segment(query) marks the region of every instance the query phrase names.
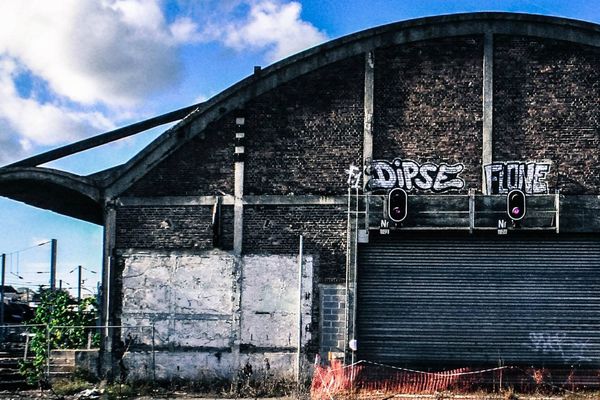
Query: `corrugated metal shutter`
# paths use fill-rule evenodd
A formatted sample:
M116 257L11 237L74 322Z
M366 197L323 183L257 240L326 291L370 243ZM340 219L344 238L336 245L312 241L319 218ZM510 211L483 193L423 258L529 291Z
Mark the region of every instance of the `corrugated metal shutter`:
M461 366L510 364L545 366L568 365L597 365L600 361L600 240L556 238L531 240L500 237L443 239L437 238L393 238L360 246L359 251L357 306L357 337L359 345L358 356L362 359L397 365Z

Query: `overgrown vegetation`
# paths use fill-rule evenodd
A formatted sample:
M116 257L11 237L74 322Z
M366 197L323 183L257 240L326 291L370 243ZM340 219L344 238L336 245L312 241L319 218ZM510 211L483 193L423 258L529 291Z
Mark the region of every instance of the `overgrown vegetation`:
M75 377L71 379L61 379L54 382L52 386L53 392L59 395L70 395L78 393L84 390L89 389L93 387L93 385L87 381L83 379Z
M20 371L27 379L30 384L41 383L49 355L47 349L70 349L87 348L89 344L94 347L98 347L100 340L100 335L89 328L83 328L96 325L97 311L97 300L93 297L83 299L79 305L73 303L72 299L66 291L58 290L42 290L41 294L40 305L36 308L34 318L28 324L41 325L33 327L30 331L33 335L29 344L29 352L33 355L33 359L22 362L20 366Z

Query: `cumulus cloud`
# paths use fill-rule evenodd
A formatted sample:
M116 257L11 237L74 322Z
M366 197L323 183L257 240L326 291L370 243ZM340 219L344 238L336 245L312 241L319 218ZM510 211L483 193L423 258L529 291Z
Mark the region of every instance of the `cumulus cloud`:
M1 162L9 161L35 150L36 146L53 146L80 139L115 127L114 121L123 120L122 116L127 115L148 96L173 86L181 77L182 66L179 55L178 41L164 17L160 0L62 0L58 2L39 0L2 0L0 4L0 127ZM26 75L42 83L25 94L18 82L18 77Z
M83 111L59 104L55 102L42 102L34 98L24 98L20 96L15 84L15 78L19 73L19 67L15 61L5 57L0 59L0 123L0 145L2 149L0 153L0 161L7 162L15 159L35 146L48 146L79 139L91 133L110 129L114 127L111 121L101 113L97 111Z
M85 104L91 104L99 102L113 106L130 106L144 96L172 85L179 77L180 67L176 44L165 21L158 0L62 0L58 2L43 0L36 1L4 0L0 3L0 53L9 55L27 67L36 75L46 80L53 91L74 101Z
M1 0L0 6L0 164L37 150L39 146L56 146L114 128L121 121L130 120L137 107L142 106L145 99L173 87L181 80L184 69L181 53L185 46L199 46L211 42L239 51L263 52L271 62L326 40L326 34L301 18L301 3L287 0L205 0L201 2L181 0L169 4L163 0ZM18 77L28 76L35 83L25 90ZM166 12L173 4L177 4L176 12Z
M301 19L301 4L297 2L283 3L272 1L261 1L252 4L247 19L239 23L234 23L225 28L224 43L228 46L240 50L247 48L252 48L256 49L267 48L269 59L274 60L283 58L304 49L325 41L327 36L309 23Z
M222 3L220 6L209 2L212 12L207 5L195 9L195 14L199 16L200 23L189 18L181 18L172 25L173 35L182 41L193 42L200 42L217 41L230 48L240 51L266 51L267 58L272 62L323 42L328 39L327 35L308 22L303 20L301 16L302 5L295 1L289 2L278 0L242 0L235 2L231 1ZM214 13L216 8L221 13Z

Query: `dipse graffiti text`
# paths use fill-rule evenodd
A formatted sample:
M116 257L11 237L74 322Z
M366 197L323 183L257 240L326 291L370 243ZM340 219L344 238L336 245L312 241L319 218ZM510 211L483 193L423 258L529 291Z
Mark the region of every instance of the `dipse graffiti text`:
M548 186L546 181L546 177L550 170L551 162L531 162L509 161L507 162L498 162L485 165L484 170L488 194L506 194L513 190L517 189L522 191L527 194L544 194L548 193Z
M409 191L417 190L432 191L437 193L453 190L460 190L464 188L466 182L458 176L464 169L464 165L459 163L450 165L445 163L436 164L431 162L420 164L412 160L404 160L397 158L390 162L385 160L374 160L364 172L371 177L366 186L366 190L372 191L385 190L390 190L394 188L399 188Z

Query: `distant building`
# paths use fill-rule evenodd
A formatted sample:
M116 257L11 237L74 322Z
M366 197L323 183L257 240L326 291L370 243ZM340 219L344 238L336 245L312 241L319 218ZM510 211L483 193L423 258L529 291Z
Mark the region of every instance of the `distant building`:
M4 291L4 302L6 303L10 303L19 299L20 297L20 293L12 286L0 286Z

